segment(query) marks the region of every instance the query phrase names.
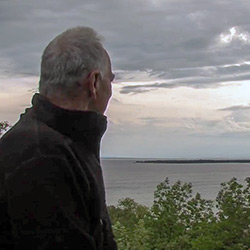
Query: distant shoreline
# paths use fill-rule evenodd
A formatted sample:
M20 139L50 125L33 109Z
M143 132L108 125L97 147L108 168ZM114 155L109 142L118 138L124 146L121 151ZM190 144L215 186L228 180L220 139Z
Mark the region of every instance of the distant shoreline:
M229 160L216 160L210 159L212 160L203 159L199 159L197 160L138 160L134 162L137 163L159 163L176 164L193 164L210 163L250 163L250 159L248 160L241 159Z

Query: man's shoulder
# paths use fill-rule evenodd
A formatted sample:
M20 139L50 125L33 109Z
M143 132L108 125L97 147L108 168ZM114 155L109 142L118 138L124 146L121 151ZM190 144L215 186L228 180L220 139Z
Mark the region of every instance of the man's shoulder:
M0 140L0 169L3 164L5 168L12 168L26 161L35 157L50 155L58 156L62 155L62 149L66 149L71 142L71 141L68 137L64 136L48 126L44 123L32 118L24 119L21 118Z

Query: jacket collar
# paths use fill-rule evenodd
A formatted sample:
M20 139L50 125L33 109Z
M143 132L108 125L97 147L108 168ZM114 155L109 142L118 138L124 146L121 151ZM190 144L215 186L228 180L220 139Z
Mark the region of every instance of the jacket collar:
M69 137L75 142L80 143L84 143L87 148L91 151L96 154L97 158L99 158L100 141L103 135L107 128L107 117L92 111L87 111L67 110L52 104L47 98L37 93L32 97L32 103L33 107L31 108L32 114L34 117L60 133Z

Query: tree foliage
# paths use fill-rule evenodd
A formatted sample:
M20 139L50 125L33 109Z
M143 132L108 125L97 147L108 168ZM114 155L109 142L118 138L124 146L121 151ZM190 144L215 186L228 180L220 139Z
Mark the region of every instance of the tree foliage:
M112 206L108 208L111 215L114 223L113 227L119 248L120 249L143 250L146 242L148 241L148 237L146 229L144 220L145 216L149 211L148 207L138 204L134 200L129 198L125 198L118 201L118 207Z
M158 185L154 195L154 201L151 208L146 207L137 203L132 199L128 198L119 200L118 205L109 207L109 210L113 224L113 230L120 250L131 249L148 249L153 250L157 249L182 250L221 250L226 249L237 250L250 249L250 178L246 178L246 185L239 184L235 177L229 181L221 184L221 189L218 194L215 202L209 200L203 199L199 193L192 195L192 184L178 181L171 186L168 179Z
M1 121L0 124L0 137L3 133L4 132L9 128L11 127L11 126L8 121Z

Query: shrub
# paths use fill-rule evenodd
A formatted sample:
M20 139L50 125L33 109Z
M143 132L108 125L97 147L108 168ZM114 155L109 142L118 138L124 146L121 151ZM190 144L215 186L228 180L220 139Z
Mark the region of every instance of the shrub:
M130 249L157 250L155 249L182 250L214 250L233 249L238 250L250 249L250 178L246 178L246 185L239 184L235 177L229 181L221 184L221 189L218 194L216 199L215 208L212 201L203 199L199 193L192 196L192 183L182 183L178 181L170 187L168 179L158 185L154 195L154 202L151 209L137 203L133 200L129 198L119 200L118 205L109 207L109 211L113 222L113 230L120 250Z

